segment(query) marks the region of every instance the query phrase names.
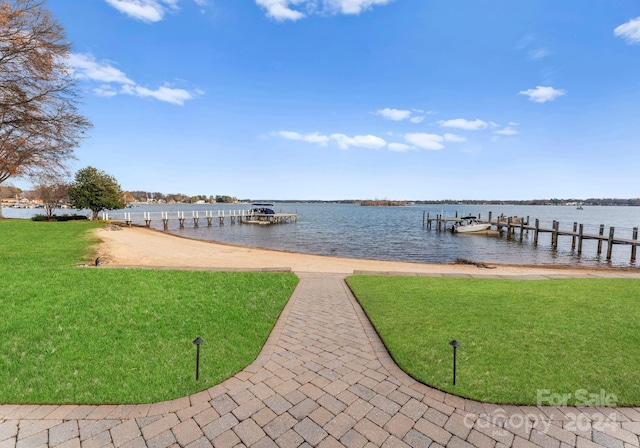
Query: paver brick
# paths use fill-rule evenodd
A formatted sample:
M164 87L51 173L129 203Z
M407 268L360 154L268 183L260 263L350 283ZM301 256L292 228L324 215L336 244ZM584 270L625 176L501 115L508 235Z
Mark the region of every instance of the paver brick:
M415 429L420 432L427 435L436 442L444 446L448 443L452 435L447 431L431 422L423 418L422 418L415 423Z
M300 421L306 417L319 407L317 403L309 398L305 398L305 399L296 405L291 408L288 412L295 418Z
M328 434L324 429L319 426L314 422L308 418L306 418L295 425L293 429L308 443L312 446L317 446Z
M356 420L351 417L345 413L340 413L325 425L324 428L327 432L337 439L339 439L351 429L356 424Z
M239 423L233 414L226 414L219 418L215 420L204 427L202 429L205 434L209 440L213 440L218 436L228 430L232 428Z
M176 415L177 414L169 414L156 421L148 425L141 428L142 434L146 440L150 439L154 437L158 434L179 424L180 422Z
M172 445L176 442L175 436L171 430L166 430L147 441L148 448L166 448Z
M238 436L246 446L250 446L265 436L265 432L252 420L248 419L234 426L233 430Z
M332 419L335 416L325 408L321 407L316 408L310 415L309 413L309 418L317 424L322 427Z
M203 436L198 439L185 446L185 448L212 448L213 446L209 440L205 437Z
M18 421L7 421L0 424L0 442L8 439L15 438L18 433Z
M285 412L293 406L292 404L280 395L276 394L264 400L265 405L269 407L272 411L278 415L280 415Z
M251 416L251 417L260 427L264 426L272 420L278 416L271 410L267 407L263 407L261 410Z
M349 448L361 448L365 446L368 442L366 438L354 429L351 429L341 437L339 441L344 445Z
M229 395L224 394L215 398L210 401L211 406L221 415L227 414L235 409L238 405Z
M213 440L213 446L216 448L233 448L241 442L240 438L232 430L228 430L221 434Z
M296 424L297 420L288 413L284 413L273 420L263 427L264 430L271 438L276 439L286 432Z
M203 433L201 429L193 419L190 419L183 422L172 428L172 431L177 441L181 446L185 446L202 437Z
M413 420L403 414L398 413L391 418L384 426L384 429L394 436L399 439L403 439L410 429L411 430L414 424Z
M120 447L135 439L141 435L140 429L134 420L128 420L124 422L111 428L110 430L112 438L112 441L115 447Z
M390 435L387 431L365 418L363 418L354 425L354 429L366 437L366 438L377 446L381 446L384 442Z
M348 406L345 412L349 415L356 420L361 420L373 407L372 405L362 399L358 398L358 399Z
M280 448L294 448L301 447L304 440L298 433L291 429L289 429L275 441Z

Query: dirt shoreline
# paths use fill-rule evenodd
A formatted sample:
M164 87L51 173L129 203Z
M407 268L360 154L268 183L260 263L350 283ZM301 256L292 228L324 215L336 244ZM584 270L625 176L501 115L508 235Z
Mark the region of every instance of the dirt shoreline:
M351 274L356 271L395 273L511 276L534 275L592 275L639 274L640 270L633 268L586 268L566 266L507 265L487 263L492 269L462 264L434 264L357 259L295 253L263 249L190 239L146 228L134 227L115 230L106 227L96 230L95 234L101 241L97 252L103 266L118 267L138 267L157 268L231 270L290 270L294 272L315 272Z

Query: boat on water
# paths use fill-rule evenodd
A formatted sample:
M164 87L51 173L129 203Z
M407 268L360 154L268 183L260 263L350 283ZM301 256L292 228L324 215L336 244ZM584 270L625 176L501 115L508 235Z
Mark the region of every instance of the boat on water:
M275 214L275 211L270 207L273 207L273 204L265 203L253 203L246 218L241 222L249 224L268 225L272 223L272 218Z
M467 216L461 218L461 221L455 223L452 228L452 232L457 233L469 233L480 232L485 231L490 229L491 225L490 223L483 223L479 222L475 216Z

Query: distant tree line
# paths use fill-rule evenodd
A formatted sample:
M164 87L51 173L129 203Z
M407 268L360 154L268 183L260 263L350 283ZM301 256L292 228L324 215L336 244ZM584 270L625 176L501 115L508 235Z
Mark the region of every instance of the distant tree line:
M180 193L172 193L166 194L159 192L137 191L130 191L128 192L135 201L140 202L155 202L178 203L195 203L199 202L212 203L234 203L238 201L236 197L225 195L199 195L191 196Z
M449 205L461 204L466 205L559 205L576 204L590 206L640 206L640 198L623 199L615 198L562 199L554 198L549 199L515 200L455 200L451 199L439 200L427 200L415 201L416 204L426 204Z

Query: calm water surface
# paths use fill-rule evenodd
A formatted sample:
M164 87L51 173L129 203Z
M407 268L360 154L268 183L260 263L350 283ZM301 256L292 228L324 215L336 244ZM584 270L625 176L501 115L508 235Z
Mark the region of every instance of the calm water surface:
M574 222L585 224L584 233L598 233L599 224L606 224L605 235L610 226L615 226L617 237L631 238L632 227L640 226L640 207L585 207L582 211L570 206L473 206L453 205L447 206L365 207L349 204L300 204L276 203L273 208L281 213L298 213L298 223L266 226L231 224L227 221L222 227L215 218L212 227L207 227L205 212L212 212L247 209L248 205L200 205L186 204L164 205L142 205L126 210L138 224L144 212L152 212L153 228L162 229L160 212L168 212L174 217L182 211L186 219L185 229L180 229L177 220L173 219L170 224L169 232L189 238L304 253L369 259L440 263L450 263L461 257L475 261L520 264L602 266L630 266L630 247L617 245L613 249L613 258L610 264L606 260L606 243L603 244L603 255L597 258L595 241L584 240L581 258L571 248L571 237L560 237L557 251L550 247L551 234L540 234L538 246L533 245L533 231L520 242L517 232L514 238L454 234L425 229L422 224L423 212L453 217L455 213L480 215L485 219L490 211L496 215L531 217L531 223L538 217L542 227L551 227L552 220L559 220L561 229L571 230ZM39 211L3 209L5 217L27 217ZM196 210L200 217L200 227L195 229L191 217ZM109 212L113 218L122 218L123 211Z

